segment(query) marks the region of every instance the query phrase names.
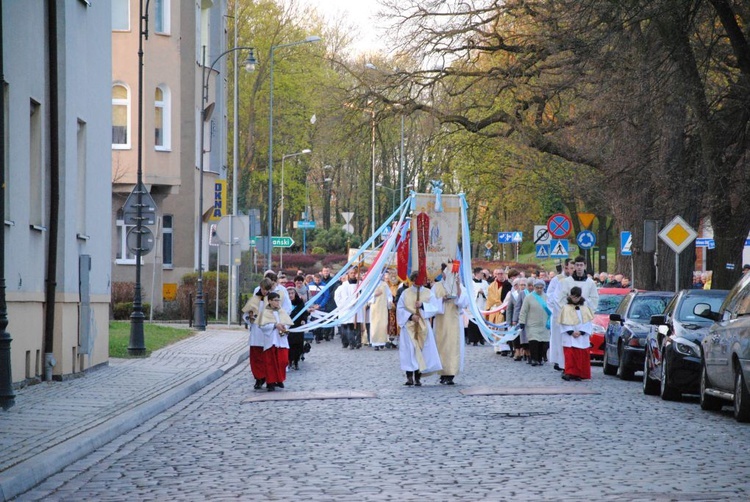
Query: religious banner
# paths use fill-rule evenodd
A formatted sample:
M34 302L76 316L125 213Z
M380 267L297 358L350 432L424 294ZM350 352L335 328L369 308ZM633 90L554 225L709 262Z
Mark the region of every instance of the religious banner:
M429 225L426 252L426 259L427 275L432 279L440 274L440 268L442 263L448 264L456 258L460 228L460 221L461 199L459 195L450 195L440 194L441 205L436 207L436 194L417 194L415 202L414 215L425 213L429 219ZM419 264L419 251L416 240L413 237L411 245L412 264ZM412 218L412 235L416 235L416 218ZM442 209L439 213L437 209Z

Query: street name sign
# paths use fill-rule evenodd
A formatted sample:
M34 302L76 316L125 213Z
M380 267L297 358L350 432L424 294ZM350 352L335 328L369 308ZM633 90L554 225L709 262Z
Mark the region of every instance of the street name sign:
M300 220L296 222L297 224L297 228L300 229L315 229L316 227L316 223L315 221L307 220Z
M291 237L287 237L273 236L272 239L272 246L275 247L288 248L290 247L295 243Z

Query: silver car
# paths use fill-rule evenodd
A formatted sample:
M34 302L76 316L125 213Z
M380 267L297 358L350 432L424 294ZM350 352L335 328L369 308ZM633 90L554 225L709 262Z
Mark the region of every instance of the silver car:
M733 403L734 417L741 422L750 422L750 347L750 274L746 274L732 289L722 304L719 312L706 311L700 315L713 319L714 323L701 343L702 353L702 367L700 387L701 409L718 411L726 404Z

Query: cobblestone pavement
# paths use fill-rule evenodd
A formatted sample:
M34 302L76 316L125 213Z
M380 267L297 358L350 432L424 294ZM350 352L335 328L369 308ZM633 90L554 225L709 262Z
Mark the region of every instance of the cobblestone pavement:
M437 385L437 376L428 377L424 387L404 387L396 350L343 350L337 340L316 345L298 371L290 372L285 389L278 392L351 390L374 391L378 398L240 403L245 398L266 391L253 391L250 373L243 364L200 391L43 482L17 500L297 500L386 501L430 500L681 501L750 501L750 426L735 423L727 407L720 413L701 412L696 398L674 403L643 395L639 382L625 382L602 374L600 367L594 367L591 382L562 382L558 373L547 365L535 368L495 354L489 347L467 347L467 369L453 387ZM459 391L475 387L558 387L562 384L597 391L593 394L466 396Z

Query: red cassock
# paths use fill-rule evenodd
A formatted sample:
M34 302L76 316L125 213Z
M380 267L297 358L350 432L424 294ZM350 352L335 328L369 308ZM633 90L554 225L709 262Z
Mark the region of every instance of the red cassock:
M563 347L565 362L565 374L583 379L591 379L590 356L590 351L587 347L586 349L571 347Z
M262 346L251 346L249 354L249 362L252 374L255 379L261 379L266 378L265 361L264 352Z
M282 383L286 380L286 369L288 365L288 359L289 349L285 348L280 348L276 346L273 346L263 351L263 357L265 365L265 374L266 382L271 384Z

